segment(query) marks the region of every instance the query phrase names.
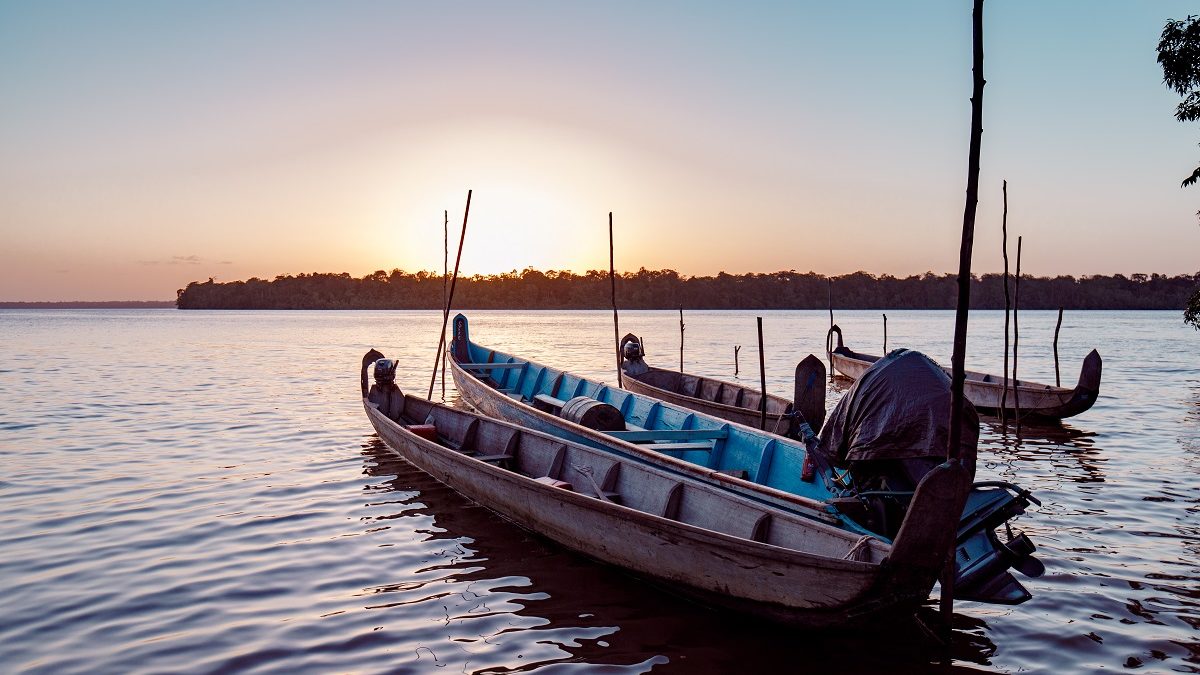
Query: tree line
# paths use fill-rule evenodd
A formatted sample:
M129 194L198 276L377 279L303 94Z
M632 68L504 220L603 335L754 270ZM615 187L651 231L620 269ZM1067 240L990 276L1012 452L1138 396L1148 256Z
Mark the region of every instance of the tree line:
M861 272L831 277L810 272L787 271L733 275L722 272L714 276L685 276L673 270L642 270L617 274L617 304L628 309L823 309L831 306L841 309L954 309L957 295L956 275L931 273L902 277ZM396 269L389 272L380 270L357 279L347 273L319 273L277 276L274 280L254 279L226 282L192 282L176 293L179 309L441 309L446 279L440 274L423 271L411 273ZM1200 272L1173 276L1153 274L1036 277L1022 274L1019 289L1021 309L1179 309L1184 307L1200 281ZM611 306L608 272L591 270L583 274L552 270L544 272L530 268L520 271L458 278L453 307L465 309L602 309ZM986 274L972 277L971 306L977 309L1004 309L1003 275ZM1015 289L1016 278L1010 277L1010 289Z

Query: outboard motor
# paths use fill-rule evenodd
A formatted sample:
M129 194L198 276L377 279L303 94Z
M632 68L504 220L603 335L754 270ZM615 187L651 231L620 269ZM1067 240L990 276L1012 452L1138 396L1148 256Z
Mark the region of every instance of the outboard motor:
M950 378L937 364L919 352L899 349L876 361L838 403L824 427L813 455L839 497L833 500L841 512L867 528L888 537L896 536L916 486L923 476L944 460L949 440ZM1031 555L1035 547L1025 535L1010 532L1007 544L1000 541L994 529L1021 513L1033 498L1028 492L1004 482L976 483L967 500L957 537L955 598L1012 605L1032 597L1007 570L1013 566L1029 576L1039 576L1043 568ZM959 458L973 478L979 433L978 415L970 403L965 401Z
M395 382L395 378L398 362L392 359L380 358L374 362L373 369L374 384L372 384L368 394L368 400L378 406L379 410L391 419L398 420L404 407L404 395Z
M621 339L620 346L620 352L622 359L621 369L627 374L635 376L648 372L649 368L644 361L644 347L640 339L632 334L628 334Z

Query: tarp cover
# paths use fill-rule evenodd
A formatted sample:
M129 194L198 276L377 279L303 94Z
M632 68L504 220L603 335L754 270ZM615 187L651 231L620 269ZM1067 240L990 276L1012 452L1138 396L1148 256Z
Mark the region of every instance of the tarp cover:
M951 402L950 377L933 361L921 353L899 348L875 362L839 401L821 432L818 452L830 463L844 467L850 462L945 456L949 440L949 422ZM960 457L967 468L973 470L979 434L979 420L973 405L964 400Z

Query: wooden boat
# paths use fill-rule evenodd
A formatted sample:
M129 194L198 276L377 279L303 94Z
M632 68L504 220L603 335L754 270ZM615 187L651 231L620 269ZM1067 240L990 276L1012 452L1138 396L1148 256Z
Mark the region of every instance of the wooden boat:
M461 399L483 413L590 447L605 450L751 499L760 504L778 508L861 535L868 534L890 541L889 535L863 525L860 510L867 501L894 499L903 504L910 493L857 494L839 483L840 477L827 465L806 478L805 463L817 442L810 429L803 439L786 438L555 369L472 343L465 315L454 316L449 365ZM1036 501L1028 492L1006 483L977 484L969 494L958 525L956 598L1015 605L1032 597L1007 570L1013 566L1036 577L1039 564L1030 555L1035 548L1024 534L1011 535L1007 544L999 541L995 529Z
M1098 397L1102 371L1102 359L1096 350L1092 350L1084 359L1079 378L1075 388L1066 388L1021 380L1015 381L1008 380L1008 396L1004 397L1004 377L967 370L963 394L979 411L999 416L1056 420L1078 415L1090 409ZM834 324L827 335L827 346L833 370L850 379L857 380L880 357L856 352L844 346L841 328ZM832 345L836 334L836 348ZM949 374L950 368L942 368Z
M894 619L910 613L926 599L954 542L954 526L970 483L965 468L953 461L927 474L918 487L899 533L891 543L813 520L657 466L508 423L402 394L394 383L395 364L373 349L364 356L361 374L363 403L367 416L386 445L403 458L465 496L530 530L586 555L672 587L707 603L812 628L850 626ZM368 389L367 370L375 363L376 383Z
M824 416L824 366L815 357L811 357L820 374L803 364L797 368L796 400L801 401L801 414L797 416L793 401L781 396L770 394L766 395L766 408L764 417L762 391L739 384L651 366L644 362L644 351L640 338L628 333L620 342L622 387L627 390L740 424L791 437L798 437L798 423L808 422L814 432L819 430ZM804 405L805 401L812 401L812 405Z

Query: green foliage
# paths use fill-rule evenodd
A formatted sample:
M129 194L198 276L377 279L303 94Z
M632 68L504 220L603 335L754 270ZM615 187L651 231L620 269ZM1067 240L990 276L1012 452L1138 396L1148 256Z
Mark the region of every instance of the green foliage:
M1184 312L1184 322L1192 325L1198 330L1200 330L1200 287L1197 287L1189 299Z
M1189 16L1184 20L1169 20L1164 27L1158 46L1158 63L1162 66L1164 84L1184 98L1177 107L1175 115L1179 121L1195 121L1200 118L1200 16ZM1183 180L1181 186L1189 186L1200 180L1200 167L1196 167L1192 174Z

